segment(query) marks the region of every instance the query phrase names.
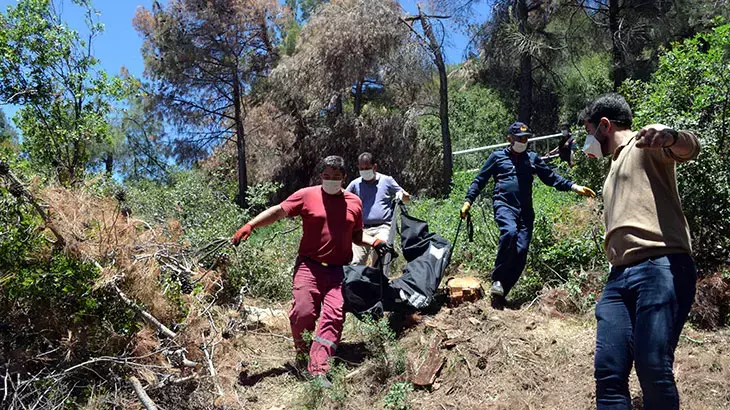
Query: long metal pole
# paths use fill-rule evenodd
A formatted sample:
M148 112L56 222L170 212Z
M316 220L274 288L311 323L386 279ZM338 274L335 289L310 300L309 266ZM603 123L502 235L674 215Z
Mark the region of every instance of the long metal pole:
M458 151L452 153L453 156L464 154L479 152L508 146L511 145L508 143L502 143L481 147ZM561 137L563 133L552 134L528 139L528 143L538 141L544 140L552 138Z

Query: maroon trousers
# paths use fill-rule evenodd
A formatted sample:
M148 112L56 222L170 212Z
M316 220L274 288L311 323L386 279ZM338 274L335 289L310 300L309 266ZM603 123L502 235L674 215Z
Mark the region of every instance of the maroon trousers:
M326 373L329 369L329 360L334 354L340 340L345 318L343 308L342 284L344 276L342 266L326 267L314 261L299 257L294 270L293 287L293 305L289 315L292 332L297 355L306 355L308 350L310 358L308 370L313 375ZM316 322L319 317L319 326L314 334ZM304 336L305 332L312 335L311 339Z

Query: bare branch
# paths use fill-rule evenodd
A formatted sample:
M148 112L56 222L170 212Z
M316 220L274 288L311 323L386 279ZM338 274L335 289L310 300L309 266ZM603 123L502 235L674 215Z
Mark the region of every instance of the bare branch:
M27 94L28 95L35 95L37 94L37 90L33 89L30 89L26 90L17 92L11 96L5 101L4 102L0 102L0 105L4 105L11 104L13 100L17 97L19 97Z
M169 337L172 338L176 337L176 333L169 329L151 314L143 309L132 300L125 294L121 290L114 282L113 287L119 297L129 306L133 309L137 311L144 319L154 326L164 334Z
M140 401L147 410L158 410L156 405L148 395L141 384L139 380L134 376L130 376L129 381L132 385Z

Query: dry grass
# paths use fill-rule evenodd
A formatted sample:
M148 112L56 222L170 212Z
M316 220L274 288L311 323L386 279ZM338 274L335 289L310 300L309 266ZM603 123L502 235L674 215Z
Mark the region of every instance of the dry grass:
M696 301L690 316L691 320L699 326L706 329L716 329L726 324L730 315L730 279L724 277L719 273L702 278L697 284L697 294Z

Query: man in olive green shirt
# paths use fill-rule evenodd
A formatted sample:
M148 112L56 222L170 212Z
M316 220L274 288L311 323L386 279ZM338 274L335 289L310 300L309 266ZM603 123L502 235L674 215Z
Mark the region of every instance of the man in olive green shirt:
M699 142L692 132L675 130L659 124L649 125L637 132L631 130L633 113L623 97L617 94L607 94L593 101L582 114L588 136L583 151L590 157L598 158L611 154L611 167L603 187L604 221L606 226L605 247L611 270L602 296L596 307L597 335L595 358L596 397L598 410L632 409L628 381L633 363L643 391L645 409L679 410L679 400L672 369L675 349L682 329L692 305L695 293L696 269L692 259L689 228L682 211L676 180L676 163L695 159L700 152Z

